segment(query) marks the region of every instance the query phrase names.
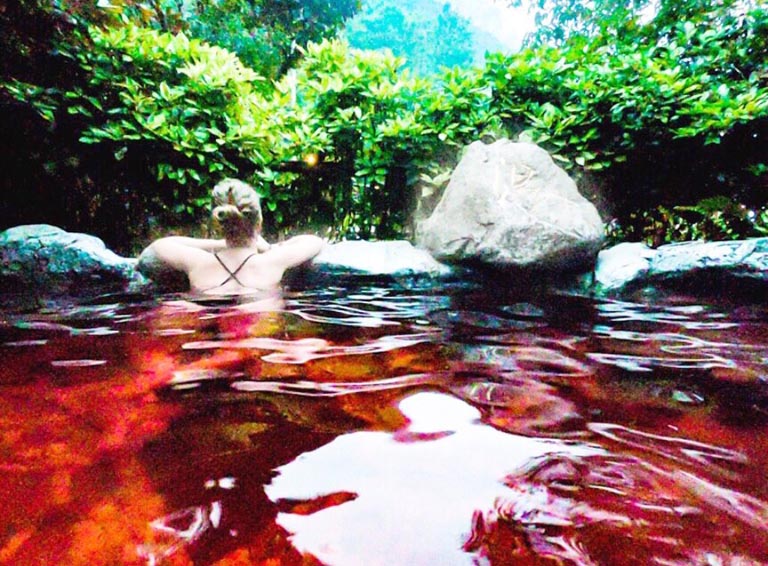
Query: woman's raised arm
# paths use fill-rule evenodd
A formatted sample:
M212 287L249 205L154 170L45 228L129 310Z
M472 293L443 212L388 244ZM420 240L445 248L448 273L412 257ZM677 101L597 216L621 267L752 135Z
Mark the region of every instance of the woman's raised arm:
M187 271L195 257L202 252L211 252L226 248L225 240L206 239L177 236L170 236L156 240L141 252L138 260L139 266L146 265L155 265L159 263L177 270Z
M299 235L271 247L270 253L274 254L277 259L285 269L299 265L317 256L325 245L325 241L320 237L312 235Z

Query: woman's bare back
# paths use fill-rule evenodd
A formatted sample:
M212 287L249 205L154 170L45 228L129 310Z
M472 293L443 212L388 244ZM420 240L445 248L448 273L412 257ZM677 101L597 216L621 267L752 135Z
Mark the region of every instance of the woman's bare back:
M214 252L205 252L208 256L201 256L197 263L188 273L191 290L198 293L223 295L236 294L242 294L252 291L272 290L278 287L286 268L272 250L260 253L256 250L247 248L228 248Z
M300 235L262 251L255 247L230 247L220 240L201 240L173 236L156 240L142 253L143 257L153 256L168 266L186 273L190 284L190 290L195 293L221 295L249 294L278 288L286 269L299 265L315 257L325 244L318 236Z

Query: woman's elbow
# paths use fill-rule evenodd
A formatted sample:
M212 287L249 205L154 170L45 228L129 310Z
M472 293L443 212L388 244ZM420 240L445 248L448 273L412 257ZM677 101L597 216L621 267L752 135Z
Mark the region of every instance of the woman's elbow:
M138 266L140 270L146 269L150 271L154 271L159 269L164 270L181 268L177 265L178 246L175 242L173 237L164 237L156 240L149 244L140 254L138 260Z
M319 254L326 245L326 241L318 236L312 235L308 235L307 238L309 239L308 243L308 247L313 253L313 257Z
M307 249L309 257L308 259L311 259L317 256L322 251L326 244L325 240L317 236L313 235L307 235L306 249Z
M156 279L161 272L165 271L169 268L157 252L155 242L151 242L139 255L137 263L137 270L150 279Z
M155 243L157 242L152 242L142 250L138 257L138 262L140 263L155 260L157 257L157 253L155 249Z

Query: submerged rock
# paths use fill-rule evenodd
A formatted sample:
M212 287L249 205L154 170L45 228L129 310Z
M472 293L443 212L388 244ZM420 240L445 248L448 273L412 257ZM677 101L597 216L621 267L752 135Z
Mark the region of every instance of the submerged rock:
M556 271L572 271L592 265L603 241L604 227L596 208L579 193L575 183L552 159L546 151L533 144L500 140L490 145L477 141L471 144L455 170L441 199L430 217L418 224L416 242L441 260L478 262L500 268L515 268Z
M0 289L3 293L38 295L53 293L79 294L91 287L123 288L141 281L134 269L136 260L119 256L107 248L103 241L92 235L72 233L51 225L39 224L17 226L0 233Z

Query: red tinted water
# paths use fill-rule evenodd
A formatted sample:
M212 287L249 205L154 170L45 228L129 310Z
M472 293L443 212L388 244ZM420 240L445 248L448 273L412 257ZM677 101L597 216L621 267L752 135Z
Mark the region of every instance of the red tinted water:
M248 313L220 308L196 309L154 301L54 308L26 314L6 313L0 326L0 466L2 472L0 564L27 565L404 565L743 565L768 564L768 390L768 309L764 306L702 306L678 300L655 306L544 295L526 299L496 290L460 289L442 293L368 287L299 294L288 298L280 313Z

